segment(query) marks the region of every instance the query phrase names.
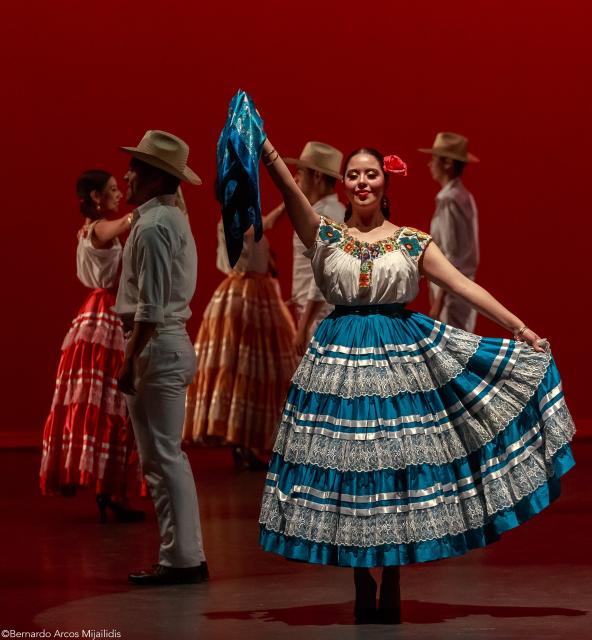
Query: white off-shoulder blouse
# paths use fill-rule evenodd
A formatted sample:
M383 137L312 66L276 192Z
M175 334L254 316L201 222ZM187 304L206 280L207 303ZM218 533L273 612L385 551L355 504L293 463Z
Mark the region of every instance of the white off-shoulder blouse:
M82 284L89 288L111 288L116 285L119 267L122 257L122 247L118 239L114 239L111 248L97 248L93 246L91 238L95 222L87 226L79 236L76 256L77 264L77 277Z
M375 242L366 242L352 236L347 226L322 216L315 242L305 253L311 260L315 281L328 302L334 305L350 306L384 304L405 304L417 297L420 281L419 262L423 253L431 240L428 234L410 227L400 227L390 236Z

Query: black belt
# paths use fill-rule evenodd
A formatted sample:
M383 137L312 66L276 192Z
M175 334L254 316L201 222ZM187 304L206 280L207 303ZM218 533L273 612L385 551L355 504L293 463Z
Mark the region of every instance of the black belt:
M370 315L374 314L389 315L399 314L405 311L405 304L390 303L392 304L359 305L358 306L336 305L335 309L331 315Z

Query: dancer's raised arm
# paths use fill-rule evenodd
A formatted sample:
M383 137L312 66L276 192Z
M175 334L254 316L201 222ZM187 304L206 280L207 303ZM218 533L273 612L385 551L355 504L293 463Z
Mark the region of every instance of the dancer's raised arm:
M92 229L93 234L90 239L95 247L100 248L110 244L116 237L128 231L131 225L132 218L132 214L127 214L116 220L110 220L102 219L97 222Z
M514 315L486 290L465 276L453 266L443 254L436 244L432 242L428 246L423 256L422 265L422 274L446 291L461 298L476 309L480 313L512 333L517 338L529 344L536 351L541 352L545 349L539 344L540 338L535 332L527 328L519 318Z
M88 217L86 224L78 231L78 237L87 237L89 233L92 246L98 249L107 248L111 246L114 239L118 236L128 231L131 225L132 218L132 214L127 214L115 220L100 219L90 225Z
M320 222L320 217L313 209L308 200L296 183L290 171L271 142L266 138L262 151L262 161L275 184L281 192L290 220L298 236L307 248L313 245Z

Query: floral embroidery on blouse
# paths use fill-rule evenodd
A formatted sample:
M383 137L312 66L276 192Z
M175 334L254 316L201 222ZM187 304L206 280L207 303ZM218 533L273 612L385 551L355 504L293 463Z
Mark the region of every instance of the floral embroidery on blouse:
M373 264L374 260L388 253L404 249L410 257L415 258L420 255L431 239L428 234L409 227L401 227L388 237L374 242L366 242L358 239L348 234L346 225L334 222L328 218L324 218L319 230L319 236L321 240L329 244L340 243L336 246L346 253L360 260L359 288L369 288L372 283Z
M421 253L421 247L416 237L410 237L401 239L401 243L405 248L410 255L414 257Z
M319 231L319 235L322 241L326 242L330 244L338 242L342 239L342 233L336 228L330 224L325 224L320 226Z
M372 273L374 260L388 253L399 250L399 246L395 240L401 231L398 231L390 237L374 242L366 242L344 234L344 240L340 243L339 247L345 252L360 260L359 288L369 288L372 283Z
M400 244L407 252L411 257L415 258L421 255L431 240L431 236L426 233L410 227L405 227L402 232L399 239Z

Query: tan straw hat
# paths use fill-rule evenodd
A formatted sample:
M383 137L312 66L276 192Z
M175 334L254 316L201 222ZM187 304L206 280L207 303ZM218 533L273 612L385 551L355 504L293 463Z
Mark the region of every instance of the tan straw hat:
M304 167L330 176L342 180L343 178L340 172L343 155L339 150L325 143L314 141L310 141L306 143L299 159L291 158L283 158L287 164L294 164L300 167Z
M186 165L189 153L189 147L183 140L168 132L157 130L148 130L137 147L120 147L120 149L130 154L134 157L150 165L158 168L180 179L195 185L203 183L196 173Z
M479 162L479 158L468 152L468 139L460 134L449 132L441 132L437 134L432 148L428 149L424 148L419 149L420 152L426 153L437 156L449 158L467 163L474 162Z

